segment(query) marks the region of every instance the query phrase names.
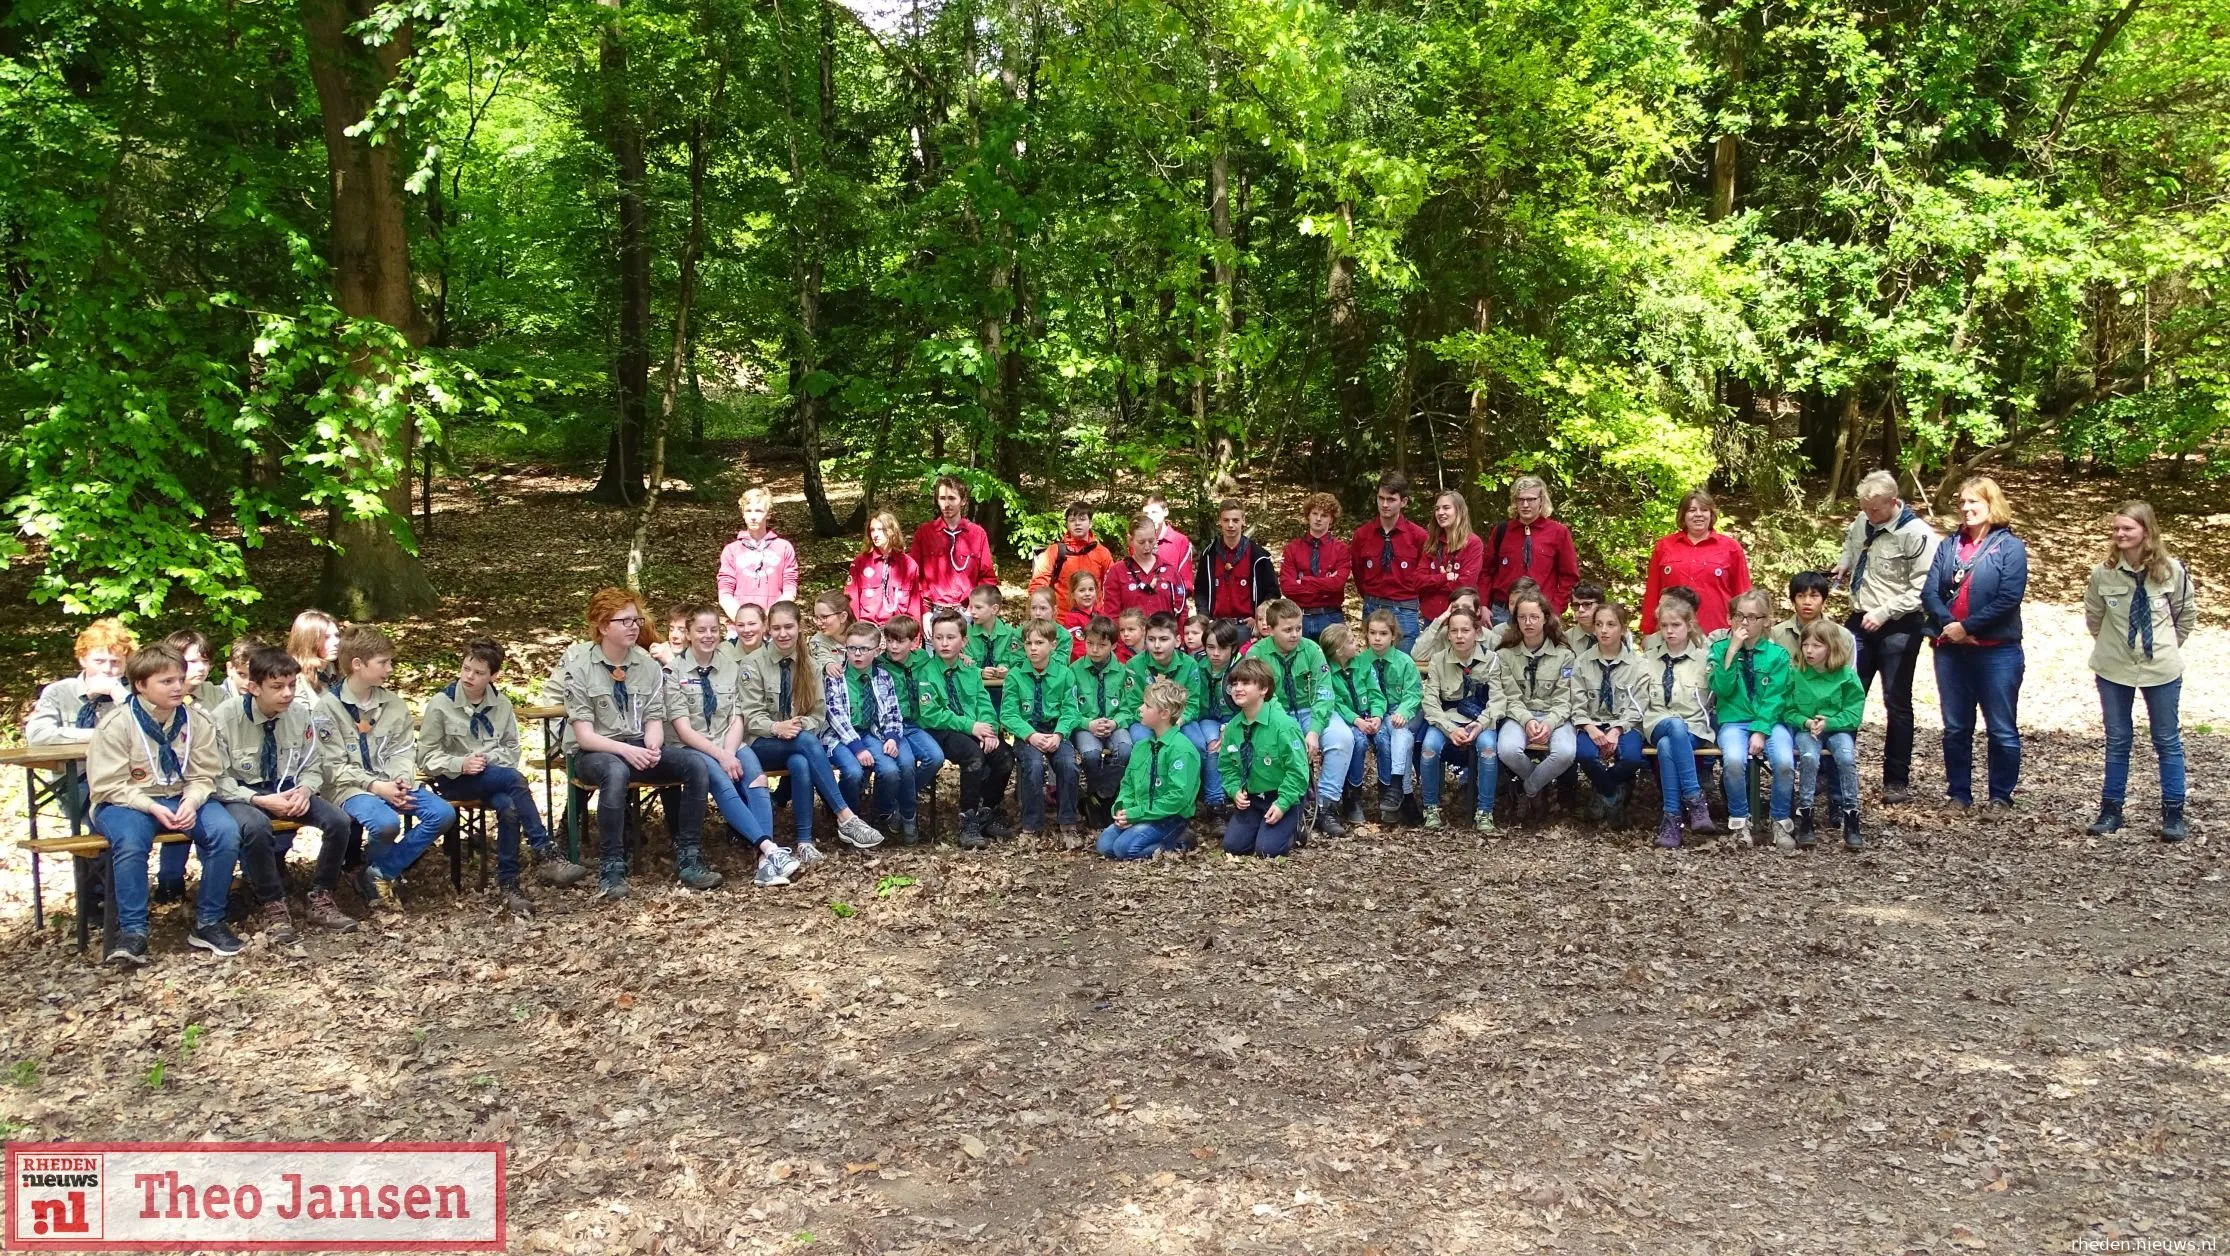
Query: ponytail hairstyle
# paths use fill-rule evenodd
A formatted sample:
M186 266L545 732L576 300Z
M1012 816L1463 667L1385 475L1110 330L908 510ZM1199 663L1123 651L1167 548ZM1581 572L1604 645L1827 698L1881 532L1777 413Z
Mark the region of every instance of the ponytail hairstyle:
M808 646L808 636L802 629L801 610L794 600L777 601L768 611L769 637L767 648L772 650L771 629L776 619L786 616L799 628L788 656L792 662L792 697L793 713L798 716L818 715L823 704L818 670L813 664Z

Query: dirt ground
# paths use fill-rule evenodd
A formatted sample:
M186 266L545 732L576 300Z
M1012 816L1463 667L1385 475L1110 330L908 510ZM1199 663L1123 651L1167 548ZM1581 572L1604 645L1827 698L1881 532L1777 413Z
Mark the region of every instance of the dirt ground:
M2157 793L2141 736L2129 834L2084 838L2101 759L2076 596L2099 531L2084 522L2131 486L2012 478L2016 502L2053 495L2065 508L2037 526L2022 806L2011 818L1958 821L1925 799L1942 788L1928 706L1911 807L1867 806L1868 852L1651 851L1643 828L1600 831L1570 819L1535 832L1364 832L1267 865L1203 856L1123 868L1052 850L846 852L788 891L691 894L668 881L663 842L623 906L544 890L540 917L519 923L470 892L453 902L437 857L412 874L408 916L390 927L217 961L187 955L177 914L161 916L149 970L105 973L68 945L67 871L48 865L49 927L33 931L20 853L0 864L0 948L15 973L0 1001L0 1129L11 1139L501 1139L510 1145L513 1250L573 1252L1833 1252L2067 1251L2078 1239L2230 1240L2230 989L2220 791L2230 707L2221 667L2195 664L2184 703L2197 837L2173 850L2150 837ZM587 589L617 573L622 516L579 506L560 476L520 476L478 513L437 520L433 574L455 596L437 621L398 626L406 658L427 659L482 626L521 644L532 674L562 645ZM654 603L707 580L733 514L725 505L685 505L668 516ZM2195 660L2221 657L2224 514L2177 512L2211 604ZM53 632L0 588L26 656L48 657ZM272 554L279 604L307 585L307 553ZM811 549L807 588L840 580L843 544ZM547 531L557 505L585 523L578 537ZM747 879L744 853L721 848L718 866Z

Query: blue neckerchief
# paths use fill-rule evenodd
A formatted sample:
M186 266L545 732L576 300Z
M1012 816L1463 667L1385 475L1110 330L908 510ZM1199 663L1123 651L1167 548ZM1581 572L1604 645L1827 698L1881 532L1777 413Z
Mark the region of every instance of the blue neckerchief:
M1253 736L1259 721L1251 722L1242 721L1240 752L1239 756L1242 764L1241 781L1241 789L1247 789L1251 783L1254 765Z
M258 761L259 781L277 786L278 782L278 754L275 731L275 725L280 717L274 716L267 720L261 720L253 695L243 695L241 701L244 714L253 721L261 722L263 731L262 742Z
M1362 706L1352 673L1349 669L1342 667L1335 673L1344 685L1350 699L1350 706L1359 717L1363 716Z
M1526 695L1529 700L1536 696L1536 686L1538 669L1542 656L1538 654L1528 654L1525 672L1525 683Z
M708 666L694 668L700 687L702 717L707 726L707 731L717 731L712 728L716 712L717 704L716 694L709 679L715 669Z
M1738 654L1746 696L1749 701L1754 703L1757 696L1757 678L1755 656L1755 647L1741 650Z
M2146 585L2147 576L2144 570L2127 572L2135 585L2129 615L2127 644L2134 648L2142 635L2144 657L2148 660L2154 659L2155 642L2151 600Z
M1321 573L1321 552L1322 538L1309 536L1310 550L1309 572L1312 577L1319 577Z
M141 731L155 740L157 755L156 769L163 783L182 779L184 774L174 741L184 733L188 725L187 713L183 704L175 710L171 727L166 731L157 725L135 694L128 702Z
M613 701L618 712L624 717L629 713L631 699L626 684L626 667L609 667L613 679L612 690Z
M1026 678L1031 683L1033 690L1031 725L1040 733L1053 731L1045 726L1048 722L1045 717L1044 700L1045 685L1049 674L1027 673Z
M1456 707L1457 713L1469 721L1476 721L1484 711L1489 688L1488 684L1476 680L1472 672L1475 660L1460 663L1459 668L1463 677L1463 686Z
M1664 703L1669 705L1672 699L1675 685L1675 674L1676 660L1670 656L1666 656L1663 662L1663 671L1662 682Z
M1158 757L1162 746L1159 735L1148 740L1149 760L1149 790L1148 801L1150 806L1158 790Z
M1620 664L1621 659L1599 660L1600 680L1597 698L1599 712L1613 712L1615 704L1613 680L1614 668Z
M88 694L81 696L81 703L75 719L75 727L81 729L93 729L98 723L99 704L114 701L105 695L96 698Z
M492 718L485 709L475 708L468 712L468 737L484 737L492 740L496 734ZM452 682L441 691L452 701L462 703L458 683Z
M779 677L779 717L786 720L792 717L793 691L792 677L794 660L790 658L779 659L778 669Z
M1865 537L1860 555L1854 567L1850 582L1850 587L1854 595L1861 587L1867 567L1870 561L1872 544L1881 535L1895 532L1906 523L1917 518L1909 506L1902 508L1898 518L1888 525L1877 527L1869 522L1865 529Z
M944 671L944 679L948 700L956 714L964 714L960 697L957 690L957 673L948 666Z

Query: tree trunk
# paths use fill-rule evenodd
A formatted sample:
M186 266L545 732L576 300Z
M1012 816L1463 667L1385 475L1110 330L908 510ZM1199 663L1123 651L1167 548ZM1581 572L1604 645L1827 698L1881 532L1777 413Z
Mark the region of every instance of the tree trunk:
M1368 332L1355 300L1356 261L1349 245L1354 220L1352 203L1342 202L1336 211L1342 228L1330 235L1330 261L1326 295L1331 329L1331 355L1336 393L1345 430L1351 433L1367 433L1377 417L1367 373L1369 350ZM1404 452L1398 445L1395 455L1397 468L1403 462Z
M1823 507L1831 506L1840 498L1858 446L1861 417L1859 392L1855 383L1846 387L1843 395L1832 464L1822 503Z
M404 26L383 46L369 49L348 33L348 26L371 15L376 0L303 0L302 14L313 81L318 94L327 153L331 212L330 247L337 304L351 318L375 319L398 329L412 345L423 345L429 331L412 297L403 191L395 158L407 148L395 135L379 145L346 132L363 119L409 53L409 26ZM352 434L353 462L368 478L386 478L384 517L352 517L338 503L330 508L329 533L336 547L326 558L318 596L331 610L350 620L388 620L432 610L440 601L418 557L405 544L410 509L409 474L411 431L407 423L395 434L368 427ZM380 368L359 361L352 365L362 377ZM382 381L365 376L359 386L368 389Z
M675 321L660 405L652 424L649 480L629 548L626 566L626 587L633 592L643 593L641 578L646 563L653 518L658 504L665 470L666 439L676 407L691 338L690 322L703 238L703 204L706 167L705 122L702 116L692 121L689 139L689 224L680 259ZM726 64L724 59L716 71L711 108L718 109L725 85Z
M1711 160L1712 189L1708 217L1715 222L1726 218L1733 212L1736 200L1739 151L1738 140L1733 134L1721 134L1715 139ZM1720 32L1722 65L1725 78L1726 103L1731 105L1736 92L1744 80L1745 20Z
M641 501L645 488L641 454L647 410L648 362L647 331L651 299L645 196L646 172L643 142L628 83L628 56L621 0L597 0L612 13L600 36L600 70L604 132L613 158L617 188L619 320L615 383L617 412L601 476L590 492L597 499L626 505Z
M1465 472L1467 489L1474 489L1483 483L1490 458L1492 411L1490 383L1483 379L1475 379L1468 398ZM1494 307L1492 298L1483 295L1474 300L1473 331L1482 337L1493 328Z
M804 491L815 536L832 537L845 530L833 511L822 474L821 430L826 410L825 396L815 392L812 377L820 370L821 298L825 267L819 199L811 194L797 137L800 130L791 105L788 28L779 0L774 7L783 31L785 110L791 121L788 149L793 187L799 189L801 205L791 216L795 249L799 323L791 360L790 390L803 464ZM830 0L819 0L816 63L816 171L824 171L834 144L833 58L834 28Z

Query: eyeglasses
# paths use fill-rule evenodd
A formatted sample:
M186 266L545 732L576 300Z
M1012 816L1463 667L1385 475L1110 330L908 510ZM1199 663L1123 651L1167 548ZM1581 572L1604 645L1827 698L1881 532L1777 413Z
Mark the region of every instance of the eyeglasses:
M846 644L845 649L848 654L872 654L878 651L879 647L872 645L858 645Z
M639 626L643 621L640 616L616 616L606 621L608 625Z

